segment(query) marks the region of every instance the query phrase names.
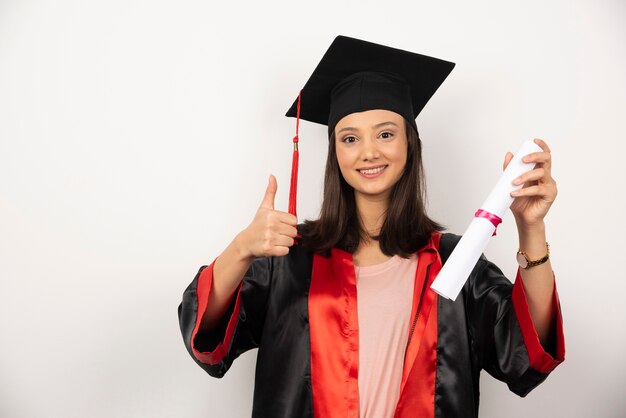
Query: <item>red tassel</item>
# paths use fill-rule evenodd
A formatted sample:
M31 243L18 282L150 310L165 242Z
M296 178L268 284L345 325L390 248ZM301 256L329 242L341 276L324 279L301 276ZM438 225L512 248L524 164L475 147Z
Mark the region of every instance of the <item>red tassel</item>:
M290 185L289 202L289 206L288 211L295 216L297 216L296 211L297 189L298 166L299 158L299 154L296 143L294 147L292 162L291 181Z
M296 216L297 189L299 156L298 147L299 135L298 137L299 126L300 112L301 94L300 90L298 97L297 113L296 124L296 134L293 139L294 147L292 162L291 180L290 184L289 201L288 212Z

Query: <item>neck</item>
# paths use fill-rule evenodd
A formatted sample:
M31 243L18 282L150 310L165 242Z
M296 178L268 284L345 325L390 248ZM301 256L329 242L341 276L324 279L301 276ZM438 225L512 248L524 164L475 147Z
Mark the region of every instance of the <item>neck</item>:
M365 231L371 235L378 235L385 220L388 207L388 196L370 196L359 193L355 193L355 200L358 216Z

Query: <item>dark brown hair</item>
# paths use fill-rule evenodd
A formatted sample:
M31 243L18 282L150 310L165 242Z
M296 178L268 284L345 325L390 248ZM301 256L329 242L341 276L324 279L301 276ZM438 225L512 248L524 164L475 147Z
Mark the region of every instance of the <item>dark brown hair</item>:
M323 200L319 220L305 220L299 231L303 243L319 254L329 256L331 247L336 247L353 254L358 248L360 241L371 239L378 240L382 252L388 256L399 255L406 258L426 244L434 231L444 231L444 227L428 217L425 212L425 185L421 154L421 141L417 133L405 119L405 129L407 137L407 160L402 176L394 186L390 196L390 203L379 235L371 236L364 230L358 218L353 188L345 181L339 167L336 155L335 133L330 134L325 174Z

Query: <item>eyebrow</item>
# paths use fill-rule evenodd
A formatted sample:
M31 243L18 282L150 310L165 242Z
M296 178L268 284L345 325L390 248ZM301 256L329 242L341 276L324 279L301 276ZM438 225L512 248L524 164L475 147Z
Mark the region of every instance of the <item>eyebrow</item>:
M397 127L399 126L395 123L390 121L385 121L387 122L384 122L374 125L373 128L379 128L386 125L393 125ZM353 127L346 127L337 132L337 134L339 134L344 131L358 131L358 129Z

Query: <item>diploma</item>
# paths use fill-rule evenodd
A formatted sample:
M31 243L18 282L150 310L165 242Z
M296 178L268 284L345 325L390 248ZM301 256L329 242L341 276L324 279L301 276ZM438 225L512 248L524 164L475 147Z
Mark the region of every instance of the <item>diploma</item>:
M495 235L496 227L514 199L510 194L513 190L521 189L523 185L512 185L513 180L522 174L534 168L535 163L524 163L521 159L530 153L543 151L534 141L529 140L524 142L511 161L481 207L476 213L474 218L432 284L431 289L440 295L448 299L455 300L460 292L474 267L487 246L492 235Z

